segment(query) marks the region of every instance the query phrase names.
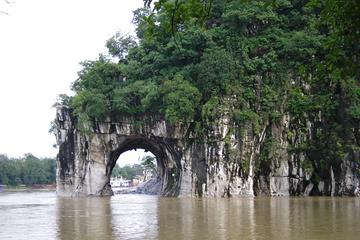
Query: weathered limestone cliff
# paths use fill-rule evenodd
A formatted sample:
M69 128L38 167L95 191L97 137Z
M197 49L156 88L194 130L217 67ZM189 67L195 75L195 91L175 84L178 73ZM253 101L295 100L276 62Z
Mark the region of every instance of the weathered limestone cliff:
M59 149L57 160L57 194L64 196L95 195L103 196L112 194L110 179L111 172L120 154L131 149L142 148L152 152L156 157L161 170L161 195L166 196L230 197L263 195L272 196L307 195L339 195L360 196L360 182L358 154L346 155L340 166L332 166L323 173L328 178L314 178L314 172L309 171L304 165L305 157L303 153L289 151L289 145L295 145L302 140L290 123L290 117L285 114L277 123L268 122L258 129L248 125L236 127L226 110L218 114L218 118L211 126L205 138L194 137L191 133L191 124L174 126L162 119L154 116L145 116L140 119L125 117L109 118L105 121L99 122L93 122L90 133L84 134L76 128L76 120L72 116L71 109L65 106L57 107L57 113L55 121L56 127L55 132ZM305 137L311 138L312 123L308 122L308 132Z

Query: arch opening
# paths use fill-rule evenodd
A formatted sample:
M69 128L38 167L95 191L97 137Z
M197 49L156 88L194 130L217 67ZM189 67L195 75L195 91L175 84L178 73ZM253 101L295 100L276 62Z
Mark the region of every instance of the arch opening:
M181 163L180 165L181 154L177 151L175 146L168 141L161 139L134 138L124 140L115 150L109 152L109 160L106 169L107 176L111 179L111 176L118 162L121 161L121 156L133 150L142 149L144 153L143 157L148 156L154 156L156 163L156 176L148 185L144 184L138 188L133 189L135 193L155 194L165 196L175 196L179 195L181 174ZM117 191L112 186L110 180L109 186L116 195Z
M155 155L151 152L141 148L142 149L134 149L126 151L121 154L117 160L115 165L111 173L110 184L114 194L125 194L129 193L144 194L157 195L160 193L161 175L162 170Z
M157 160L157 164L161 181L160 195L173 197L190 194L193 187L191 172L192 162L188 154L192 154L192 150L185 145L184 138L186 129L179 126L174 126L165 121L153 116L142 116L136 119L128 116L111 116L104 122L94 121L89 134L85 134L76 127L76 119L72 115L72 109L62 106L57 109L57 116L55 120L57 131L56 137L59 145L59 154L57 158L57 193L62 196L108 196L113 194L110 182L111 174L120 155L125 152L132 149L144 149L154 154Z

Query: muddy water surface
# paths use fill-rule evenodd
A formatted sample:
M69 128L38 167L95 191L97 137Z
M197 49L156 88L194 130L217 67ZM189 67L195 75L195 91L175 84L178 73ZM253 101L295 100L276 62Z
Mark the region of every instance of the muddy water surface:
M63 240L78 239L160 239L168 240L185 239L264 239L268 240L289 239L299 240L308 239L360 239L360 198L330 198L326 197L292 198L256 198L224 199L191 199L159 198L155 196L141 195L118 195L107 198L58 198L54 192L22 192L20 193L0 193L0 239L59 239Z

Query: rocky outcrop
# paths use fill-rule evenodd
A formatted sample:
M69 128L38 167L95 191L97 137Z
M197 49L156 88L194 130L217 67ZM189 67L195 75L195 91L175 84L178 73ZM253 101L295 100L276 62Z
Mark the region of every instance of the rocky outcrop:
M218 119L209 127L206 136L201 138L192 136L192 124L181 124L174 126L158 116L144 116L136 118L125 116L109 117L104 121L97 121L93 122L89 132L85 134L77 128L76 120L72 115L71 109L65 106L58 107L55 122L56 128L55 132L59 149L59 153L57 157L57 194L65 196L94 195L104 196L113 194L110 184L110 174L118 158L125 151L138 148L142 148L152 152L156 156L160 170L160 195L165 196L220 197L255 196L265 195L270 196L309 195L339 195L360 196L360 187L359 164L355 159L358 155L354 156L346 155L339 166L331 166L322 173L323 178L315 178L316 171L309 171L304 164L306 157L303 152L295 152L289 151L289 146L301 142L303 138L311 138L312 124L308 123L308 133L300 136L292 129L290 117L285 114L276 124L269 121L256 129L250 124L239 125L232 122L225 101L222 110L218 115Z
M143 183L139 184L139 185L136 190L136 193L152 195L157 195L160 193L161 187L161 178L159 177L155 177Z
M182 193L181 182L186 180L186 171L183 170L183 142L181 138L184 134L181 128L174 128L164 121L155 119L148 117L141 123L134 119L124 117L115 121L94 122L90 133L84 134L76 128L75 120L72 116L71 108L63 107L57 108L57 116L55 122L57 128L55 133L59 147L59 153L57 159L57 191L59 195L73 196L82 195L112 195L112 190L110 184L110 178L111 172L120 154L131 149L142 148L152 152L157 158L161 171L161 177L162 181L161 190L162 195L169 196L176 196Z

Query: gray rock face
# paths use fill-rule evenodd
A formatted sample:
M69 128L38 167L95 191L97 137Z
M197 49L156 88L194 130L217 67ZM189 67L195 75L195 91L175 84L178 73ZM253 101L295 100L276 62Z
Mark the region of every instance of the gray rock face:
M191 134L191 124L184 124L175 126L156 116L144 116L137 119L126 117L109 118L102 122L93 122L90 134L84 134L76 128L76 120L72 116L71 109L63 106L57 108L55 123L57 127L55 133L59 150L57 158L57 194L63 196L85 196L90 195L105 196L113 194L110 184L110 178L111 172L120 154L131 149L142 148L152 152L156 156L160 170L160 196L217 197L268 196L311 195L341 195L360 196L360 187L359 164L347 157L336 171L331 168L328 172L328 178L315 182L312 177L302 166L304 159L302 153L292 153L288 151L289 144L298 141L299 137L289 136L289 116L284 116L280 124L268 123L263 128L256 131L251 126L235 127L228 115L226 110L222 113L218 114L219 118L209 129L209 134L203 139L194 138Z
M153 195L157 195L160 193L161 187L161 178L156 177L140 184L139 185L136 190L136 193Z
M56 136L59 147L59 153L57 159L57 191L59 195L71 196L86 195L98 195L103 196L112 194L110 183L110 178L111 172L120 154L131 149L142 148L152 152L157 158L161 167L161 194L167 196L179 196L181 188L181 181L187 178L181 175L184 173L183 160L183 147L181 139L181 129L177 129L170 126L164 121L154 120L150 118L146 119L148 122L140 126L136 124L135 119L123 118L116 122L111 121L94 123L91 134L83 135L75 126L75 122L71 115L71 109L63 107L57 109L57 115L55 123L58 128L56 132Z

